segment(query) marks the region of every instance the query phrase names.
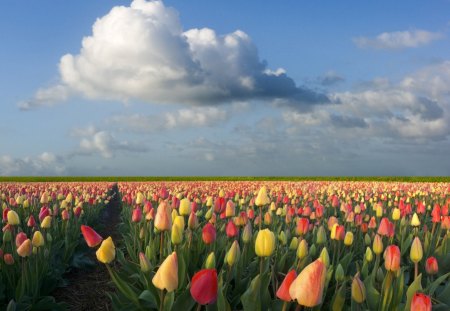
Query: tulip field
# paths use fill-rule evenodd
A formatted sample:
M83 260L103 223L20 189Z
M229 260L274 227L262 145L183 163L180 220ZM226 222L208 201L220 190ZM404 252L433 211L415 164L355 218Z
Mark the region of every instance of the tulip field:
M0 202L3 212L3 229L0 235L0 305L13 310L62 310L68 307L54 299L51 294L66 270L72 265L78 251L92 252L114 289L106 293L114 310L423 310L450 310L450 184L446 182L322 181L228 181L184 181L118 182L117 187L109 183L0 183ZM120 198L120 223L116 227L118 236L101 236L95 226L112 196Z

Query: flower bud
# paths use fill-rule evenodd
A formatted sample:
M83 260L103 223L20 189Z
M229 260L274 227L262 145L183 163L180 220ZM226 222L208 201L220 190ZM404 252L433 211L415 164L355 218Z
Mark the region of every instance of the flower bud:
M268 229L264 229L260 231L259 230L255 243L255 252L257 256L262 257L268 257L272 255L275 249L275 237L273 233L273 232Z
M292 299L289 292L289 289L292 283L293 283L297 276L297 274L295 270L290 270L285 277L282 283L278 289L276 293L276 296L280 299L287 302L291 301Z
M245 226L242 235L242 240L244 244L245 244L249 243L252 239L252 227L249 221Z
M179 226L178 224L174 223L172 227L171 234L171 240L172 244L177 245L181 243L182 243L183 237L183 231ZM181 215L180 217L182 217Z
M436 258L432 256L428 258L427 258L425 267L426 271L429 275L433 275L438 273L438 263Z
M353 243L353 238L354 240L353 233L351 231L347 231L345 235L344 242L345 245L347 246L351 246Z
M11 210L9 210L7 214L7 221L9 225L13 226L18 225L20 224L20 220L18 215L15 211Z
M296 250L298 247L298 239L297 237L293 237L291 240L289 247L290 250Z
M352 283L351 288L352 299L358 303L362 303L365 301L366 297L366 291L364 283L360 280L359 276L359 272L358 272L353 279Z
M296 256L297 254L297 258L301 259L300 260L304 258L308 255L308 244L306 240L304 239L302 239L299 244L298 246Z
M107 264L111 263L115 258L115 254L116 254L115 250L115 246L111 237L109 237L103 241L100 247L96 252L97 259L101 262Z
M411 221L411 226L416 227L420 226L420 221L418 217L417 213L414 213L412 218Z
M270 204L270 200L267 194L267 191L265 186L264 186L262 187L261 187L255 200L255 205L258 206L262 206Z
M284 231L281 231L278 236L278 239L281 244L281 245L285 246L287 243L287 239Z
M392 219L395 221L399 220L401 215L400 214L400 209L398 208L394 208L392 214Z
M324 263L327 268L328 268L330 264L330 260L328 252L326 247L324 247L321 252L319 257L322 262Z
M411 307L410 310L413 311L431 311L432 309L432 304L430 296L426 295L425 294L416 292L413 296L411 303Z
M380 236L377 234L376 234L373 241L373 247L372 245L373 251L374 253L378 255L382 253L383 251L383 244L381 236Z
M235 240L226 254L225 259L225 261L230 267L234 265L237 260L238 262L240 255L240 249L237 240Z
M88 246L92 248L95 247L101 243L103 239L95 230L90 227L85 225L81 225L81 229L80 227L83 236Z
M52 217L50 216L46 216L41 223L41 228L46 229L50 228L51 226Z
M185 198L180 201L179 211L180 215L185 216L189 215L191 211L191 203L189 199L187 198Z
M44 245L44 238L41 232L39 231L35 231L32 240L32 244L33 246L38 248Z
M341 264L339 263L336 269L335 274L335 278L336 282L343 282L345 278L345 273L343 268Z
M152 280L153 285L157 288L161 290L166 290L170 292L174 291L178 286L178 263L176 251L167 257L160 266Z
M422 259L423 255L423 251L421 242L419 238L417 237L415 237L412 243L410 251L410 259L415 263L417 263Z
M213 252L211 252L208 256L205 262L204 268L205 267L207 269L215 269L216 264L215 257L215 253Z
M325 244L327 240L327 236L325 230L326 229L322 226L320 226L317 231L316 238L316 243L320 245Z
M400 269L400 256L401 258L400 249L395 245L391 245L386 248L385 253L385 266L386 270L395 272Z
M325 285L326 277L326 266L319 258L304 268L293 282L289 288L289 293L292 299L295 299L299 305L309 307L313 307L318 305L322 303L323 290Z
M26 239L17 249L17 252L19 256L23 257L27 257L31 255L32 253L32 243L30 239Z
M365 255L365 259L367 262L371 262L373 259L373 253L371 249L369 248L371 247L367 247L366 250Z
M142 272L146 273L152 270L150 262L144 253L140 252L139 255L139 261L140 267Z
M14 262L14 258L12 254L8 253L6 254L4 254L3 259L6 265L13 265L15 261Z

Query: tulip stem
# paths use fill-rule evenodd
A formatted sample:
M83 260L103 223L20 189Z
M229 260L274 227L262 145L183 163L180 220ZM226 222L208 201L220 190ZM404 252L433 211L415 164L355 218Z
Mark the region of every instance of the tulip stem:
M196 309L196 311L200 311L202 306L199 302L198 305Z
M160 295L160 306L159 310L162 311L163 311L164 307L164 298L165 294L164 290L165 289L161 290Z
M287 309L287 303L285 300L282 307L282 311L286 311Z
M264 257L260 257L260 274L262 278L263 268Z
M164 235L164 231L161 231L160 234L160 263L162 263L163 259L163 251Z
M414 279L416 279L418 276L418 263L417 261L414 265L415 269L414 271L415 271L414 275Z
M262 227L262 222L263 218L262 213L262 205L260 205L259 208L259 217L260 215L259 224L259 231L261 231Z

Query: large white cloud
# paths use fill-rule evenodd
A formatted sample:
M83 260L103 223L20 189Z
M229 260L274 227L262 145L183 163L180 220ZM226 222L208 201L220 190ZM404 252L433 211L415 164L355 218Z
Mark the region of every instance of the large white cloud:
M252 99L274 100L295 106L306 106L328 102L328 98L324 95L308 89L296 86L295 82L282 70L269 70L266 63L260 59L256 47L247 34L239 30L229 34L219 35L209 28L183 30L179 20L177 11L164 5L161 1L134 0L129 7L121 6L114 7L110 12L96 21L92 28L92 34L82 39L82 47L78 55L67 54L62 57L59 66L61 84L50 89L60 91L55 98L38 96L45 90L38 92L34 98L20 104L22 109L28 109L63 99L60 93L67 94L71 92L93 99L128 101L133 100L155 103L185 103L197 105L206 105ZM46 91L50 95L54 92Z
M429 44L433 41L441 39L444 37L443 34L435 32L431 32L423 30L411 30L409 31L404 31L386 32L382 33L375 37L358 37L353 39L354 43L361 48L389 49L393 49L414 48L425 45Z
M64 160L50 152L44 152L37 156L29 156L22 158L14 157L7 155L0 156L0 175L6 176L17 175L60 175L66 173L66 168L64 164Z

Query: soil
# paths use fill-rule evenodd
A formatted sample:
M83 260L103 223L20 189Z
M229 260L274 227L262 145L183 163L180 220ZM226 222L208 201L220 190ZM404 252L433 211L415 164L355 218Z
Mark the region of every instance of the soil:
M74 268L68 272L63 276L68 285L64 287L57 288L52 294L55 298L57 302L64 302L68 306L68 310L80 311L89 310L112 310L110 298L105 294L108 292L114 292L115 290L105 265L98 262L95 253L96 249L90 249L88 256L95 262L95 266L91 269L80 269ZM105 238L111 236L116 246L122 238L117 229L120 219L120 199L117 184L115 184L112 189L114 196L103 211L100 217L100 223L98 233Z

